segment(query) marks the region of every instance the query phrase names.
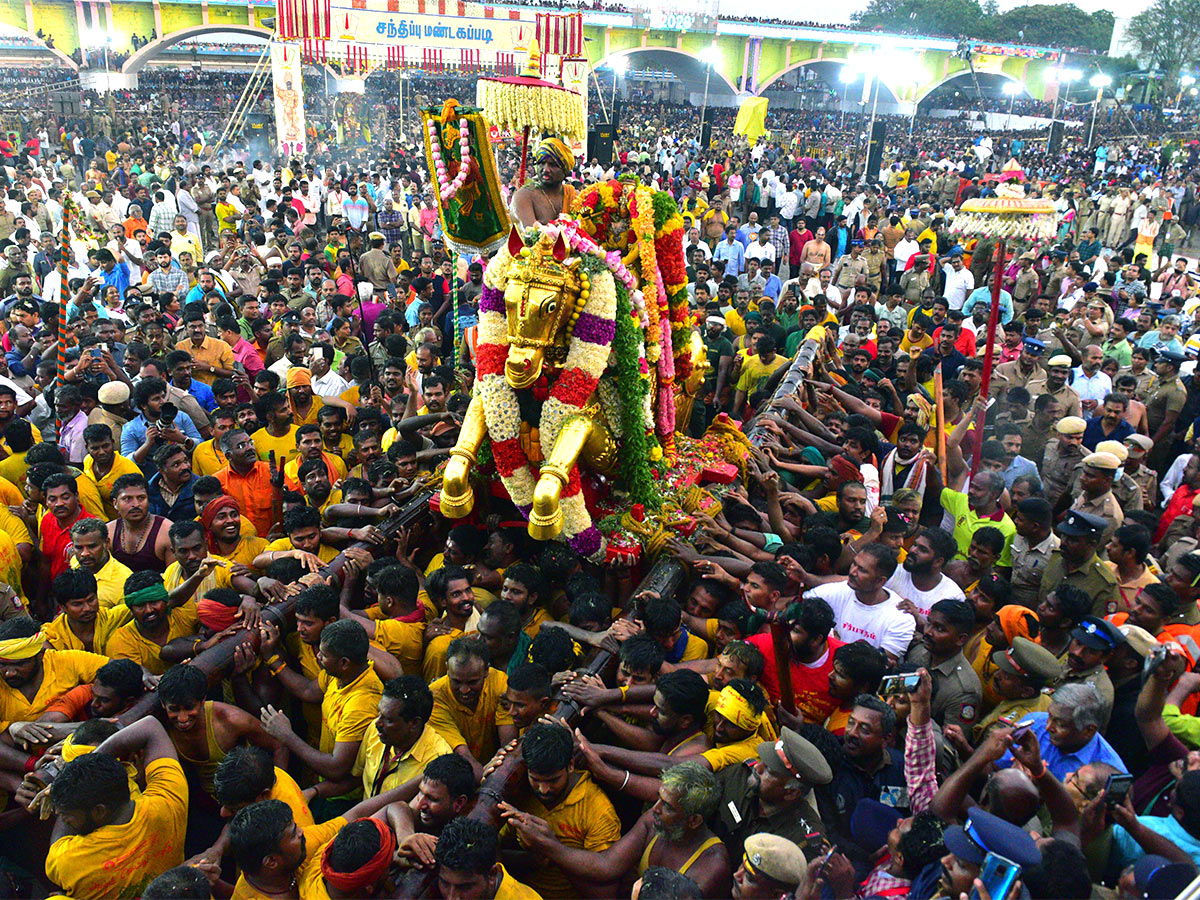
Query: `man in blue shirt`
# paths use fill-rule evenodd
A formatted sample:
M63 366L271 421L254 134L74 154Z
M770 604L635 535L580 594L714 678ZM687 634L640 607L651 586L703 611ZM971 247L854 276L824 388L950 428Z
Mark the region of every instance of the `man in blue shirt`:
M763 259L760 264L761 268L760 273L765 280L762 290L762 295L773 300L778 301L782 288L782 282L775 273L776 265L774 261L767 259Z
M182 411L177 411L169 428L162 428L163 407L166 402L167 385L163 380L155 378L145 378L135 386L133 397L140 414L123 426L121 437L121 455L131 459L149 476L158 470L153 458L153 451L164 443L179 443L190 453L202 439L190 417Z
M977 304L982 304L990 309L992 293L990 285L983 285L970 292L961 310L966 318L972 315L972 311ZM1003 288L1000 292L999 315L999 320L1002 325L1007 325L1013 319L1013 302L1011 294ZM981 345L986 341L981 334L979 340Z
M206 413L212 413L216 407L215 396L210 386L191 377L194 366L193 357L186 350L178 349L171 352L166 358L166 363L171 383L176 387L194 397Z
M104 288L111 286L117 287L119 297L123 300L130 283L130 270L128 264L122 259L119 263L110 249L102 248L97 251L96 256L99 268L95 274L102 281ZM103 296L103 289L97 293Z
M1147 837L1165 837L1190 856L1193 862L1200 866L1200 771L1193 770L1185 773L1176 785L1170 807L1170 816L1137 816L1127 829L1118 824L1113 826L1110 864L1115 861L1122 867L1136 861L1146 854L1144 842Z
M1099 733L1108 716L1108 708L1094 685L1089 683L1068 683L1054 691L1048 711L1026 715L1017 723L1017 727L1029 726L1031 732L1037 739L1042 757L1049 771L1061 781L1081 767L1095 763L1107 763L1123 773L1128 772L1124 761ZM997 769L1012 766L1012 755L1009 751L996 762Z
M1088 420L1084 433L1083 444L1088 450L1094 452L1100 442L1109 440L1121 442L1136 431L1124 418L1128 405L1128 397L1120 393L1110 393L1105 396L1100 412Z
M745 252L742 244L737 241L736 230L733 226L728 226L725 231L725 240L719 242L713 252L713 260L724 261L726 265L724 271L725 275L739 276L745 267Z

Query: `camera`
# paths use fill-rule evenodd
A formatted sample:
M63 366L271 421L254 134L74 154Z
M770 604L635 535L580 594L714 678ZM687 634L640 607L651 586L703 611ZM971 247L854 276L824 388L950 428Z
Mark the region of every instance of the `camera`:
M179 412L178 407L174 404L170 402L165 402L161 408L158 424L160 428L165 429L173 428L175 419Z

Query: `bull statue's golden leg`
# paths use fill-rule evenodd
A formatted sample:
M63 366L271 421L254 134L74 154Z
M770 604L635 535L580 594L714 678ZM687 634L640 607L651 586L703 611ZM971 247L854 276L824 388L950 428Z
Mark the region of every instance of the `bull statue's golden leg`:
M542 465L535 489L529 519L528 533L537 540L551 540L561 532L563 525L561 497L571 470L581 458L597 471L607 474L616 469L617 459L616 448L609 431L602 423L585 413L578 413L566 419L556 439L549 458Z
M470 467L476 463L478 450L487 432L482 402L479 397L474 397L469 403L456 445L450 452L450 458L444 471L440 503L441 513L448 518L455 519L466 517L472 510L474 502L473 490L469 483Z

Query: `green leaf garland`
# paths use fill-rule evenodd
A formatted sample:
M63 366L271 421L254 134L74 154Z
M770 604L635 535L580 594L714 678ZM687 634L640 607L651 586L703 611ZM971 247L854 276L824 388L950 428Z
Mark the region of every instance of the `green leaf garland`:
M632 314L630 296L625 286L618 280L616 286L617 301L613 345L616 355L616 381L621 403L623 442L622 463L628 466L627 483L630 496L633 502L656 508L661 501L650 470L650 446L646 432L644 416L644 404L650 383L641 375L638 345L638 330Z

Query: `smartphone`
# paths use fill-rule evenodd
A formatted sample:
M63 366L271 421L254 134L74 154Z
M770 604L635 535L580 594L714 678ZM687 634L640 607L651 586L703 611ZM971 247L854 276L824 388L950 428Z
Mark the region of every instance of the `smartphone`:
M1020 874L1020 866L1008 859L997 854L989 852L982 865L979 877L992 900L1005 900ZM972 887L969 900L980 900L979 892Z
M1029 733L1031 729L1031 725L1020 725L1014 729L1010 736L1013 743L1019 742L1025 734Z
M1124 804L1126 798L1132 787L1134 776L1129 774L1114 774L1109 776L1105 788L1105 803L1107 808L1113 808Z
M97 347L93 347L90 351L90 356L94 359L99 359L102 353L101 349Z
M880 686L880 694L885 696L903 693L911 693L919 687L920 677L917 673L907 675L892 675L884 677Z

